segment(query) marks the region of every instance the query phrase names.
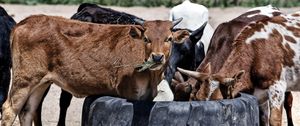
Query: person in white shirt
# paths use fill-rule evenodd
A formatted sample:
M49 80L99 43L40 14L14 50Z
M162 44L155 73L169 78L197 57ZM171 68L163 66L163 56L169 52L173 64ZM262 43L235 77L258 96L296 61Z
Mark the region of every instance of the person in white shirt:
M170 16L169 20L173 21L174 20L182 17L184 19L174 28L186 28L193 31L197 29L202 26L205 22L208 22L209 15L208 9L204 6L199 4L193 3L189 0L183 0L183 2L182 3L178 5L173 7L170 11ZM208 46L210 42L210 40L213 34L214 30L209 23L208 23L207 24L205 28L204 33L200 41L203 42L205 50L205 54L207 52ZM198 46L200 45L198 44L197 44Z

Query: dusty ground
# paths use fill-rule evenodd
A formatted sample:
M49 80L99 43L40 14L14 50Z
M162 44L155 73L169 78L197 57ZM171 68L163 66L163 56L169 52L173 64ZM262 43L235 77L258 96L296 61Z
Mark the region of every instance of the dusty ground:
M14 15L14 19L18 22L26 17L30 15L37 14L42 14L62 16L68 18L76 12L78 5L67 6L65 5L39 5L35 6L13 5L6 5L1 4L8 12L10 14ZM57 86L53 85L51 89L43 104L43 112L42 116L43 120L43 124L47 126L55 126L57 122L58 118L58 113L59 109L58 105L60 90ZM117 7L110 7L117 10L126 12L143 18L148 20L161 19L168 19L169 8L161 7L154 8L134 7L129 8ZM213 8L209 9L210 15L210 23L214 28L222 22L227 21L235 17L249 9L250 8L246 8L235 7L233 8L229 8L225 9L219 8ZM68 111L66 122L68 126L79 126L81 121L81 110L83 99L73 98L71 105ZM294 97L293 110L293 115L294 121L296 125L300 126L300 93L293 93ZM300 9L300 8L291 8L287 9L282 9L284 12L289 13ZM286 125L286 121L287 120L283 119L284 125Z

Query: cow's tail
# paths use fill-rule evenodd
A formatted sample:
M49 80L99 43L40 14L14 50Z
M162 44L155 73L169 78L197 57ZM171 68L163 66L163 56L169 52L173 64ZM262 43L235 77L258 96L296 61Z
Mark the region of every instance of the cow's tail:
M9 36L10 46L10 57L9 58L10 62L9 67L12 68L12 54L13 56L12 52L13 42L12 44L13 38L13 33L14 29L13 28L10 32L10 38Z
M16 66L13 64L17 63L16 58L17 58L16 56L18 52L20 52L18 47L15 47L19 44L16 43L16 40L19 40L15 37L19 36L16 34L18 34L17 27L15 27L11 30L10 37L10 51L11 57L10 55L11 61L10 67L13 71L14 68L12 67ZM16 51L17 50L19 51Z

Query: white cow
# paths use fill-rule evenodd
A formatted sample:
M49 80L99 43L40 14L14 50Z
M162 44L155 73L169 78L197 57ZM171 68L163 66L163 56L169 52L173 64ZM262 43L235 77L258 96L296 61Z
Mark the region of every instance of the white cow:
M181 4L178 5L173 7L170 11L170 16L169 20L173 21L174 20L181 17L184 19L174 28L186 28L194 31L195 30L203 25L203 23L208 22L209 15L208 10L205 6L198 4L193 3L188 0L184 0ZM213 34L214 30L209 23L208 23L205 28L204 33L206 33L202 36L201 41L203 42L205 49L205 53L207 52L208 46L210 42L210 40Z

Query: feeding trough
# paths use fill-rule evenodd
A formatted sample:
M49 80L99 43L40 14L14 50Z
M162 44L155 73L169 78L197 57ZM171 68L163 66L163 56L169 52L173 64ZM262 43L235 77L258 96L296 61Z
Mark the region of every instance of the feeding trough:
M215 126L219 125L226 126L231 126L235 125L237 126L248 125L255 126L259 125L259 110L257 101L255 97L247 94L241 93L237 98L215 101L193 101L189 102L177 101L157 102L135 101L129 101L125 99L107 96L90 98L86 99L84 103L84 108L82 118L82 125L85 126L114 125L123 126L154 126L165 125L169 126L173 125L184 126L182 125L197 126L201 125L210 126L208 125Z

